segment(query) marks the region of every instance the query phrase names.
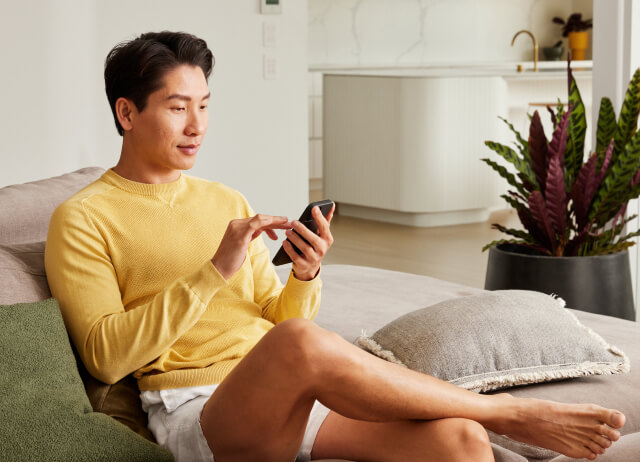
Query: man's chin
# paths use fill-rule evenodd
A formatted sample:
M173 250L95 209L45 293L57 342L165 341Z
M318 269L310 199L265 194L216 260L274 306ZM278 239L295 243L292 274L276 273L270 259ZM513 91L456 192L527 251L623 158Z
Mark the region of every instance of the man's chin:
M181 159L181 161L177 167L176 165L176 169L181 170L189 170L194 167L196 158L195 155L194 156L186 159Z

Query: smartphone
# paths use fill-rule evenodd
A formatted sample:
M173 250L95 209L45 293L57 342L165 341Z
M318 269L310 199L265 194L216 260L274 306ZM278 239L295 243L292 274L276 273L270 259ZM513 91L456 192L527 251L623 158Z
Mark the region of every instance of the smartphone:
M332 200L328 199L310 203L303 212L298 220L314 233L318 234L318 227L316 222L311 213L313 207L318 206L323 216L327 217L334 204ZM291 263L291 259L282 246L281 246L272 261L275 266ZM285 239L291 243L293 248L298 254L303 254L300 250L287 239ZM308 243L304 238L301 239Z

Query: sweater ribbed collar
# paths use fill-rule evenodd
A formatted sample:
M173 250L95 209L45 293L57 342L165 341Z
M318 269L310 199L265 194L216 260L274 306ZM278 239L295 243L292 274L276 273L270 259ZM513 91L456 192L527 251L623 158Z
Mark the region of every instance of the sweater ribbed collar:
M162 196L173 195L181 189L184 183L184 175L181 173L180 177L176 180L168 183L152 184L138 182L127 179L119 175L112 169L108 169L102 177L103 180L121 189L133 193L148 196Z

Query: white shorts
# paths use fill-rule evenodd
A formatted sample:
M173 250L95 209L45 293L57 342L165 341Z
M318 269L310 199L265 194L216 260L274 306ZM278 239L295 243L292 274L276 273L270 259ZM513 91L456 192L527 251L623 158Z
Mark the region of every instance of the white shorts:
M201 386L164 390L142 391L140 395L143 410L148 413L148 428L153 434L159 445L169 450L174 455L176 462L214 462L214 457L203 434L200 422L201 413L207 401L218 385ZM295 462L310 462L312 449L318 431L330 410L316 401L310 414L302 444Z

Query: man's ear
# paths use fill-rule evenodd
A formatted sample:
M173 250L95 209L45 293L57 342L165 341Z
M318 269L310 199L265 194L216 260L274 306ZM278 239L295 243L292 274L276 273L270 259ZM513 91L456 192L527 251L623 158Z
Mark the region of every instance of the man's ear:
M137 109L133 101L123 97L121 97L116 100L115 105L115 111L119 122L122 127L125 131L131 130L133 127L132 121L134 112L137 112Z

